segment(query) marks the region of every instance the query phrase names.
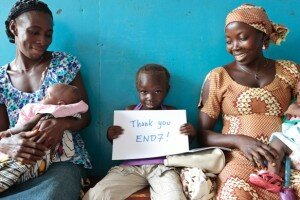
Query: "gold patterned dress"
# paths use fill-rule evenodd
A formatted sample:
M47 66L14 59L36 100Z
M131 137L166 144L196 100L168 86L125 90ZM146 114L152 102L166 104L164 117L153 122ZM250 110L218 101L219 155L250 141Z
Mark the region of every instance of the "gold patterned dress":
M268 143L270 135L274 132L281 131L282 117L293 97L295 86L299 78L299 72L296 64L290 61L280 60L275 62L276 70L276 74L274 80L267 85L261 88L253 88L241 85L234 81L223 67L216 68L208 74L209 88L209 97L200 110L216 120L221 113L223 122L222 134L233 134L246 135L255 138L264 143ZM226 165L222 172L218 175L218 199L264 199L268 200L273 199L278 199L279 195L267 191L258 187L249 184L249 173L255 173L256 170L246 158L241 151L234 150L226 155Z

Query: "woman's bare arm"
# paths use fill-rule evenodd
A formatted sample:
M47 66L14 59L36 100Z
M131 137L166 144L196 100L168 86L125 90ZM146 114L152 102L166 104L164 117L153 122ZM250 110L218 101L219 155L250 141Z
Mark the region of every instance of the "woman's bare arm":
M0 130L1 131L7 130L9 127L9 120L7 112L7 109L5 105L0 105Z

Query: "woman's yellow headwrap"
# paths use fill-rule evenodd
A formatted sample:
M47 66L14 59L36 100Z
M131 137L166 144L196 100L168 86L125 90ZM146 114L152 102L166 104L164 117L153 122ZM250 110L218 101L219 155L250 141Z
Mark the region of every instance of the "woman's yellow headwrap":
M233 10L227 15L226 19L225 28L229 23L234 22L242 22L247 24L263 32L269 36L270 40L277 45L278 45L283 41L284 41L289 31L285 26L273 23L274 22L270 21L265 11L262 7L255 6L250 4L244 4Z

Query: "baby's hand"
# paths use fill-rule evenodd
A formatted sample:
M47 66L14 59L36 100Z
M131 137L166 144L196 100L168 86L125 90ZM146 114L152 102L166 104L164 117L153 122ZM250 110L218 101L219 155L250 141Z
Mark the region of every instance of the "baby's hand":
M188 123L181 125L180 130L181 133L186 135L194 137L196 134L196 132L193 126L194 125L192 125Z
M123 132L123 131L122 127L118 126L110 126L107 131L107 137L110 142L114 141L112 140L118 138L120 134L121 135Z

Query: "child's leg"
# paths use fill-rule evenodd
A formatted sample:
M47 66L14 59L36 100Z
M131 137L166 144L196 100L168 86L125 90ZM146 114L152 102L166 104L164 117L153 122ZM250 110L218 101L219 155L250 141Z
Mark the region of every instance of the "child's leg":
M181 183L179 175L173 168L167 167L163 165L154 165L150 173L147 178L151 187L150 191L151 193L151 199L176 200L185 200L186 198L183 192L182 183Z
M106 176L92 188L87 192L83 198L83 200L109 200L107 199L116 200L121 200L125 199L135 192L143 188L149 184L145 177L144 171L138 166L118 166L112 168Z
M284 157L287 153L288 156L291 152L291 150L280 140L276 138L274 138L270 144L270 146L276 150L279 156L279 158L277 159L275 159L275 163L268 163L268 171L274 173L278 175L282 166L282 162Z

